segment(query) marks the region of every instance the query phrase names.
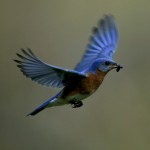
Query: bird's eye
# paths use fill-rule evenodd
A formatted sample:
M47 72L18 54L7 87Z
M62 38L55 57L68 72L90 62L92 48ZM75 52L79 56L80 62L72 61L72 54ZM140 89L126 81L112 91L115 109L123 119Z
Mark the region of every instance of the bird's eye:
M106 61L105 64L106 66L110 65L110 62Z

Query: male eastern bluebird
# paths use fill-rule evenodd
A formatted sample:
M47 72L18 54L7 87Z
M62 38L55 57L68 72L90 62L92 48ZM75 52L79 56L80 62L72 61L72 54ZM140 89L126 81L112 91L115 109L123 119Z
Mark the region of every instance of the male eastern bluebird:
M113 61L113 55L116 49L118 41L118 32L116 24L113 16L109 14L104 16L99 22L98 27L93 29L93 34L91 37L85 53L82 58L79 64L78 63L74 70L66 69L59 67L54 66L46 63L37 58L32 51L28 47L27 50L22 49L24 56L17 54L21 60L14 60L18 63L17 67L18 66L25 76L30 78L34 81L38 82L40 84L52 87L62 88L62 90L30 113L28 115L32 116L38 113L44 109L48 107L58 106L66 104L70 104L74 108L80 107L83 105L82 100L94 93L101 84L104 79L105 75L111 70L115 68L117 72L123 67L119 65Z

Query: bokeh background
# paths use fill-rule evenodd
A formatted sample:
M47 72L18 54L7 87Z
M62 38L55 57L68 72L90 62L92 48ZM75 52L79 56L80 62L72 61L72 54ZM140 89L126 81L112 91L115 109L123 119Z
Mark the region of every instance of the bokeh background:
M63 0L1 0L0 3L0 93L0 149L3 150L42 150L122 150L150 150L150 54L150 0ZM119 28L120 38L117 52L115 56L116 61L124 66L124 69L117 73L113 71L108 74L103 84L96 93L84 101L84 106L79 109L73 109L69 106L56 107L43 111L34 117L26 117L27 114L54 94L60 90L40 86L24 76L18 69L13 61L16 57L15 52L19 53L21 48L30 47L39 58L51 64L73 69L76 64L80 59L85 49L88 42L92 27L97 25L98 20L106 13L110 13L114 15Z

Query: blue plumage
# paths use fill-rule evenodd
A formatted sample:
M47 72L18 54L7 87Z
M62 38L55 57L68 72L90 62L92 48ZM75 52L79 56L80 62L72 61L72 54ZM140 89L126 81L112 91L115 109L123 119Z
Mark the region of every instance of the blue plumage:
M81 60L81 62L76 66L75 70L85 72L87 72L90 67L95 60L99 58L106 58L112 60L114 52L115 52L117 46L118 40L118 31L117 27L115 23L114 17L111 15L105 15L103 19L99 22L98 28L94 28L93 33L93 34L91 37L90 42L87 47L87 49Z
M83 105L82 100L94 93L101 84L106 74L111 70L116 68L117 73L122 67L113 61L113 56L115 52L117 46L118 40L118 31L113 15L105 15L103 19L100 20L98 27L93 29L93 34L90 39L90 41L84 54L80 62L76 66L75 70L66 69L48 64L42 61L34 55L34 54L29 48L26 50L22 49L22 53L25 55L16 54L22 60L15 60L18 64L18 66L25 76L28 77L42 85L45 85L51 87L64 88L60 92L53 97L49 99L44 103L27 115L34 115L38 113L47 107L58 106L66 104L71 104L74 109Z
M34 81L38 82L40 84L48 86L60 88L64 87L67 83L68 82L68 78L76 77L77 76L86 77L86 75L82 73L72 70L66 69L59 67L54 66L49 64L47 64L36 57L30 49L28 48L26 52L23 48L22 51L25 56L23 56L19 54L17 54L22 60L23 61L14 60L18 63L19 63L18 67L22 69L20 70L24 73L23 74L30 78Z
M32 116L38 113L43 110L54 101L58 99L57 98L61 95L61 92L58 93L54 96L49 99L41 105L34 110L30 113L26 116L32 115L30 116Z

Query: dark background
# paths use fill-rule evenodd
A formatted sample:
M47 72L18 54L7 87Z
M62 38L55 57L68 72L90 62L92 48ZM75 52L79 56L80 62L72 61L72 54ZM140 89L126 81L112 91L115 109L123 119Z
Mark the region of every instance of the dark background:
M0 150L30 150L34 149L39 150L129 150L150 150L150 91L149 87L150 83L150 17L150 0L144 0L73 0L28 0L24 1L20 0L1 0L0 3L0 93ZM106 13L110 13L114 15L119 28L120 36L118 50L115 55L115 61L123 65L124 69L117 73L113 71L108 74L103 84L96 93L84 101L84 106L79 109L73 109L69 106L57 107L45 110L34 117L26 117L27 114L47 99L59 91L59 89L54 89L40 86L29 79L26 79L18 69L13 61L16 57L15 53L20 52L20 48L30 47L39 58L49 63L67 68L73 69L76 64L80 59L88 42L92 27L97 25L98 20Z

